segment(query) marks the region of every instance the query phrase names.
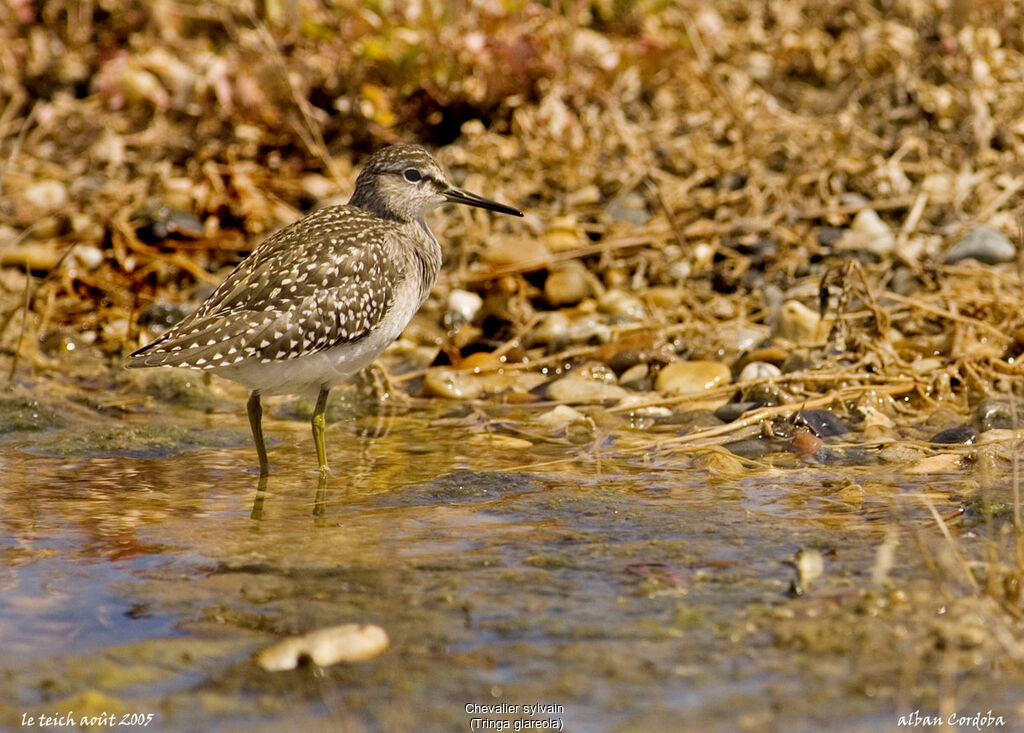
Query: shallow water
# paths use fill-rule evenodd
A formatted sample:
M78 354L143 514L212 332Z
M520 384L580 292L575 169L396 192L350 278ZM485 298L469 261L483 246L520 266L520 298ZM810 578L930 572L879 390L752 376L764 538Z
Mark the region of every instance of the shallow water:
M896 729L899 714L936 712L951 689L957 712L993 711L1019 726L1019 681L963 673L943 689L924 661L914 667L911 647L893 649L876 626L912 623L914 612L934 617L936 609L923 606L890 618L889 586L874 586L870 576L888 531L901 533L891 574L902 588L931 581L915 539L930 544L937 536L921 494L945 512L970 478L960 474L912 478L890 468L837 468L798 464L718 478L695 466L691 453L634 450L652 437L625 432L584 444L556 438L511 446L486 432L496 425L529 425L528 408L471 409L437 401L330 424L327 445L334 472L320 483L306 422L267 418L272 473L264 491L259 488L243 409L208 414L185 410L126 417L122 424L147 431L170 425L213 436L212 445L131 449L68 451L65 441L97 430L88 424L5 441L0 497L0 636L4 641L0 714L15 729L26 716L154 714L149 730L472 730L475 717L514 731L515 721L546 721L572 731ZM262 671L250 656L282 637L350 621L379 624L391 637L391 648L371 661L274 673ZM795 551L820 551L826 572L800 596L793 594ZM467 705L537 705L556 707L508 714L467 713Z

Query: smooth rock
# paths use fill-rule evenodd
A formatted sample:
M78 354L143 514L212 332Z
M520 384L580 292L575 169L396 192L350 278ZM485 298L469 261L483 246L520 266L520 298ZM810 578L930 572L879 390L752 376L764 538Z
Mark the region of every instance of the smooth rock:
M475 399L483 393L483 387L478 379L473 375L467 372L444 367L429 369L424 378L423 386L424 392L431 396L441 397L451 399Z
M501 361L491 353L487 352L474 352L461 359L457 365L457 369L465 371L470 371L474 373L478 373L485 370L495 369L501 367Z
M563 216L552 219L548 229L545 234L545 242L548 250L555 253L571 250L584 246L588 243L588 239L573 216Z
M104 260L104 253L100 248L90 245L77 244L73 247L71 253L77 262L89 271L97 269Z
M256 656L256 662L266 671L282 671L295 669L303 659L309 659L313 664L323 667L342 662L349 662L366 660L378 655L386 649L389 642L387 634L381 627L369 624L346 624L321 629L298 636L285 639L261 650Z
M612 401L617 402L626 396L628 392L620 386L590 379L571 375L551 383L546 390L548 398L555 401L575 404Z
M843 421L825 409L802 410L798 415L796 421L796 425L804 425L810 428L817 436L825 438L842 436L850 431Z
M662 422L666 425L672 426L681 434L697 431L722 425L723 423L710 409L697 409L674 413Z
M824 574L824 559L820 551L812 548L800 548L795 553L793 562L797 575L797 581L798 595L803 595L809 585Z
M490 432L475 433L470 437L469 444L475 446L480 446L490 449L523 450L533 447L533 443L525 439L503 434Z
M787 300L776 313L773 328L773 335L784 338L797 343L814 343L823 339L820 314L796 300Z
M599 311L614 316L619 316L631 320L640 321L648 318L647 309L639 298L633 295L617 289L610 289L601 295L597 301Z
M719 450L708 450L697 454L694 459L694 468L703 469L711 479L735 478L747 475L747 471L742 462L734 456Z
M585 268L578 262L572 261L552 269L544 283L544 292L547 303L554 307L558 307L576 305L590 294L591 286Z
M782 404L787 400L787 396L772 382L761 382L752 385L743 389L741 397L738 401L747 402L756 402L760 403L764 406L773 406Z
M987 399L979 403L975 411L976 421L981 432L996 429L1011 429L1020 425L1024 416L1024 405L1020 404L1016 405L1016 410L1009 400L1001 399Z
M570 320L567 315L561 312L552 312L544 315L535 328L523 338L527 347L539 345L547 346L556 349L561 348L568 343L569 337Z
M968 259L974 259L985 264L991 265L1013 261L1016 257L1016 249L1013 243L1001 232L985 225L979 225L968 231L951 249L945 259L945 264L953 264Z
M635 391L648 391L652 386L651 381L649 378L650 368L648 364L644 363L637 363L622 373L619 378L619 385Z
M720 407L714 411L715 416L727 423L732 422L740 417L747 412L764 406L764 403L758 402L731 402Z
M611 339L611 330L603 317L592 313L569 320L568 333L568 341L572 343L591 343L595 342L606 343Z
M934 444L970 444L974 443L977 437L977 432L972 426L966 425L959 425L941 431L933 436L929 441Z
M758 459L771 454L788 451L788 441L762 438L747 438L725 443L722 447L743 458Z
M537 417L536 421L552 432L557 432L562 430L571 423L584 421L587 418L580 412L567 405L559 405L551 410Z
M985 444L995 444L1019 440L1024 437L1021 431L1010 429L1001 429L997 428L984 432L978 436L976 443L980 445Z
M654 306L660 308L672 308L677 306L682 302L684 295L683 290L677 287L663 286L655 286L647 289L644 293L644 297Z
M538 238L531 236L518 237L493 233L488 237L482 256L483 260L496 267L510 266L515 267L541 266L550 260L550 252L544 242Z
M26 187L23 193L24 199L33 206L50 211L58 209L68 203L68 191L64 184L55 180L41 180Z
M664 393L678 395L697 393L708 390L720 385L728 384L731 380L731 373L729 367L725 364L713 361L696 360L683 362L673 362L662 368L657 377L655 384L657 390Z
M144 307L138 317L138 323L154 333L159 333L175 325L188 314L180 305L156 302Z
M891 229L881 218L874 209L863 209L855 215L850 231L856 236L852 244L857 248L866 250L881 255L889 254L893 251L896 241ZM844 237L844 245L848 239Z
M472 321L483 305L483 298L477 293L459 289L455 289L449 293L446 304L446 310L444 318L446 327L452 330Z
M645 198L637 192L633 191L615 197L606 205L606 211L611 218L636 226L642 226L650 219L650 215Z
M915 475L927 475L939 473L948 473L960 471L965 467L965 457L961 455L952 454L940 454L922 459L904 469L904 473Z
M861 429L865 441L875 441L895 438L897 434L895 424L892 419L880 411L870 406L863 406L858 409L862 417Z
M762 361L755 361L747 364L741 371L737 380L738 382L757 381L776 378L782 374L781 370L773 364Z

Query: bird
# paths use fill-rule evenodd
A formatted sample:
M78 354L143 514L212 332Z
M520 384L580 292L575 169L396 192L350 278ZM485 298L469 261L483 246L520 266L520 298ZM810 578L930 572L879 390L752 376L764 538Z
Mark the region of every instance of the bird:
M422 145L398 144L380 149L366 160L347 204L321 207L270 235L247 256L197 309L155 340L127 356L126 367L185 367L210 372L244 385L250 391L247 410L262 479L268 475L269 467L263 433L261 395L317 395L311 423L320 474L328 474L325 440L325 411L329 391L372 363L400 335L432 291L442 264L442 249L424 217L447 202L523 217L521 210L455 187L433 156Z

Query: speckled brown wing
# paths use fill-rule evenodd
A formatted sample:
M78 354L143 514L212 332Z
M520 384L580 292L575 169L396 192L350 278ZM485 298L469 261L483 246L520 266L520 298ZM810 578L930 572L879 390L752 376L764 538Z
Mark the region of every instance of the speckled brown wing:
M130 355L128 367L177 366L212 369L245 361L267 362L296 358L364 337L382 320L394 301L395 266L389 255L389 242L394 238L393 225L356 207L339 206L323 208L273 234L236 268L199 309L154 342Z

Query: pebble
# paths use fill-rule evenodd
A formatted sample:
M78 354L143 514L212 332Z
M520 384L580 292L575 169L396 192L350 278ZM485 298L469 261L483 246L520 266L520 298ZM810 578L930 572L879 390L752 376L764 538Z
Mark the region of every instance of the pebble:
M808 548L801 548L796 551L793 561L797 576L794 591L796 595L803 595L812 583L824 574L824 558L819 550Z
M773 406L785 403L788 398L772 383L757 383L744 389L741 398L737 401L756 402L764 406Z
M424 392L430 396L442 397L449 399L475 399L483 393L483 386L477 378L466 372L444 367L439 367L428 370L424 378L423 386Z
M725 345L727 350L739 353L747 352L757 347L770 336L770 329L763 326L753 325L742 325L740 326L725 326L720 332L722 341Z
M672 426L681 434L719 426L724 423L710 410L706 409L699 409L695 410L688 410L678 413L674 413L664 420L664 424Z
M486 352L474 352L461 359L458 363L457 368L463 371L469 371L477 373L483 370L488 370L500 367L501 363L492 353Z
M387 648L389 642L387 634L381 627L369 624L345 624L316 630L300 636L287 638L261 650L256 656L256 662L266 671L282 671L295 669L303 659L308 659L315 665L323 667L342 662L362 661L377 656Z
M156 302L146 306L141 310L138 319L139 324L155 333L159 333L175 325L187 315L185 310L180 305Z
M529 236L525 237L503 236L499 234L493 234L487 238L486 245L482 254L482 259L495 267L506 267L531 266L549 261L550 252L544 242L536 237Z
M737 456L752 459L758 459L773 453L786 452L788 448L788 442L775 439L755 438L746 438L726 443L722 446Z
M777 346L772 345L757 349L747 354L747 358L752 362L766 362L772 365L779 366L786 362L789 355L788 351Z
M754 361L747 364L741 371L737 380L738 382L757 381L761 380L772 379L781 375L781 370L773 364L762 361Z
M569 193L564 197L564 203L565 207L571 209L577 207L598 203L601 199L601 193L599 188L594 184L590 184Z
M948 473L960 471L964 466L965 457L955 454L940 454L922 459L904 469L904 473L915 475L926 475L940 473Z
M862 406L859 411L863 418L861 428L865 441L875 441L883 439L892 439L896 437L896 430L894 421L879 410L869 406Z
M715 416L726 423L732 422L740 417L748 411L762 407L765 403L757 402L730 402L720 407L714 411Z
M133 212L130 218L138 237L144 242L152 244L160 242L172 236L179 238L198 239L204 235L203 223L195 214L190 211L175 208L164 203L156 202L145 205Z
M576 249L587 244L588 240L573 216L563 216L552 219L548 229L545 234L545 240L548 251L556 253Z
M851 226L851 230L862 236L865 248L880 254L890 254L895 245L895 238L890 227L885 223L874 209L862 209L855 216Z
M650 332L640 332L623 337L600 346L594 353L594 358L609 365L615 372L623 372L636 365L649 360L654 353L655 335Z
M55 180L42 180L32 184L25 188L23 195L26 201L32 205L41 209L52 211L66 205L68 201L68 191L64 184Z
M525 346L529 347L540 345L547 346L553 349L560 349L568 343L570 322L568 316L561 312L552 312L545 315L534 329L524 337Z
M615 197L606 205L606 212L613 219L625 222L634 226L641 226L647 223L651 216L645 198L637 192L633 191Z
M1016 249L1012 242L1000 231L984 225L979 225L970 230L954 245L945 258L946 264L954 264L967 259L974 259L985 264L993 265L1013 261L1016 257Z
M670 408L664 406L648 404L650 400L648 396L637 394L628 396L618 403L617 408L631 408L628 414L631 416L658 419L664 419L669 417L673 414Z
M1010 429L997 429L987 431L979 436L976 442L980 445L985 444L1000 443L1017 440L1021 437L1017 431Z
M961 424L962 420L960 414L955 410L949 407L942 406L935 408L921 426L941 430Z
M568 340L572 343L590 343L594 342L607 343L611 338L611 331L604 318L596 314L588 314L569 321L568 334Z
M929 441L933 444L970 444L974 443L977 437L977 432L972 426L966 425L959 425L941 431L933 436Z
M836 437L849 433L849 429L843 421L825 409L812 409L799 412L795 424L807 426L818 436L823 438Z
M747 472L742 462L733 456L718 450L710 450L699 453L694 460L694 466L702 470L710 479L733 478L745 476Z
M104 254L98 247L80 244L74 246L72 250L72 255L82 266L91 271L97 269L104 260Z
M559 405L549 411L542 414L536 418L537 422L553 432L557 432L562 430L572 423L584 421L586 418L582 413L567 405Z
M830 226L823 226L818 229L816 234L819 244L824 247L830 247L837 244L848 231L838 227Z
M71 223L68 217L62 214L54 214L37 217L30 230L30 236L34 239L43 242L65 235L69 230Z
M647 310L642 301L636 296L617 289L610 289L601 295L597 301L599 311L614 316L619 316L636 322L648 318Z
M731 382L731 373L729 367L721 362L699 360L682 362L673 362L662 368L657 377L655 384L657 390L664 393L678 395L698 393Z
M1010 401L1003 399L987 399L979 403L975 411L976 421L981 432L996 429L1011 429L1021 424L1021 418L1024 411L1024 405L1017 405L1015 421L1015 412Z
M617 402L626 396L628 392L620 386L582 377L570 375L551 383L547 389L547 397L555 401L568 403Z
M671 308L680 305L683 299L683 290L677 287L663 286L656 286L647 289L644 293L645 298L654 306L660 308Z
M454 330L464 324L472 322L474 318L483 305L483 299L479 294L461 289L454 289L448 295L444 320L447 328Z
M547 303L553 307L571 306L577 304L589 295L591 291L591 286L585 268L578 262L572 261L552 269L544 282L544 292Z
M778 310L775 315L772 334L797 343L813 343L822 339L820 314L798 301L794 300L787 300Z
M926 454L926 450L916 445L900 441L896 441L883 446L878 452L879 459L885 463L897 465L907 465L920 460Z
M513 436L490 432L482 432L472 435L469 441L470 445L479 446L485 446L489 449L524 450L534 447L531 441Z
M624 387L636 391L648 391L653 386L649 378L650 368L648 364L644 363L637 363L623 372L619 378L619 384Z

